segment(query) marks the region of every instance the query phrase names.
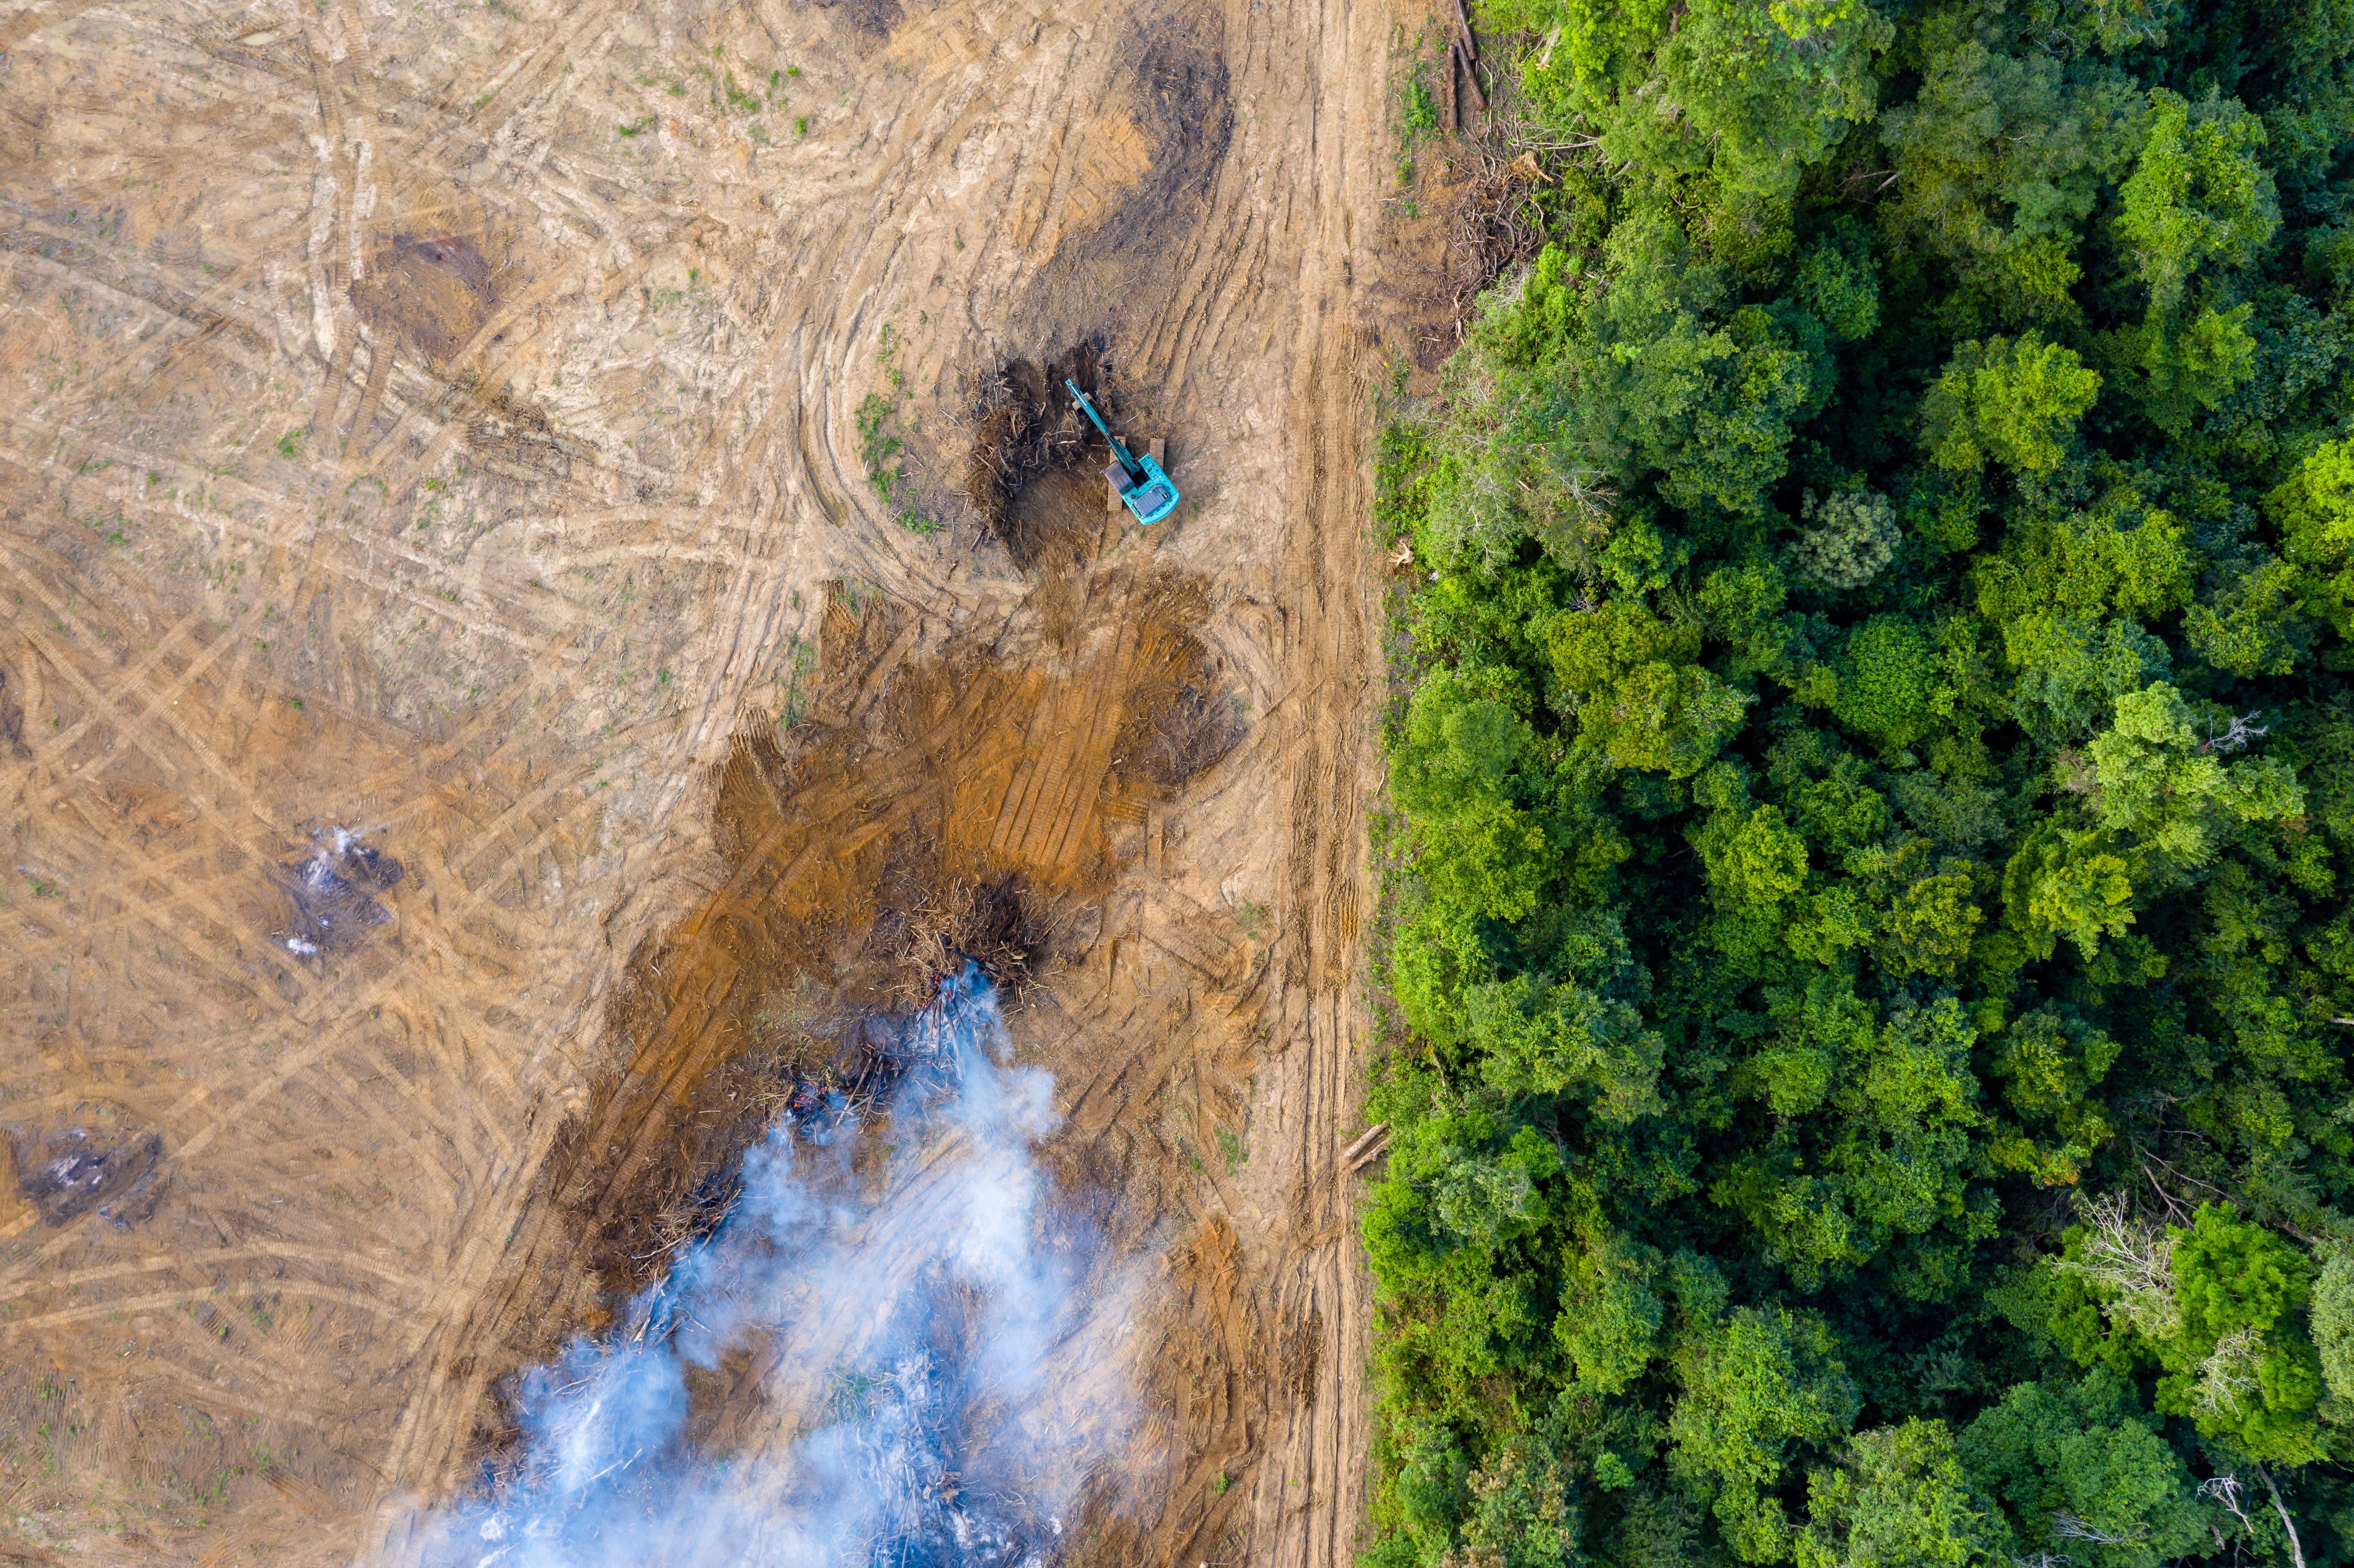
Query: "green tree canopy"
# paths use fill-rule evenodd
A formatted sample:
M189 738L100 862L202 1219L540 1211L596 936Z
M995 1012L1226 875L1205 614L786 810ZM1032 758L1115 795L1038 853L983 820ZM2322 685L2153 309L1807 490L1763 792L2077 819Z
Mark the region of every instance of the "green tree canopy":
M1545 174L1524 190L1544 232L1482 295L1446 365L1384 405L1376 524L1414 564L1395 583L1375 1014L1382 1030L1367 1112L1393 1130L1363 1219L1378 1293L1379 1482L1368 1561L1386 1568L1479 1564L2354 1564L2354 0L2296 6L2157 0L1774 0L1765 5L1481 0L1475 16L1489 58L1512 61L1510 127Z

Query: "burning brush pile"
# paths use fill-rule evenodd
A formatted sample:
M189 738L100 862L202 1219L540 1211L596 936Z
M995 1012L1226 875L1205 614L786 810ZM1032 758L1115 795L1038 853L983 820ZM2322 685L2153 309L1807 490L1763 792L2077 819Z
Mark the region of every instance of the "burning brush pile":
M428 1520L424 1562L481 1568L763 1564L1044 1566L1056 1555L1087 1459L1117 1444L1129 1423L1121 1377L1106 1375L1124 1292L1093 1267L1093 1243L1063 1226L1048 1243L1038 1213L1048 1189L1030 1146L1055 1125L1048 1075L1010 1065L993 984L968 962L917 1012L889 1019L888 1077L861 1097L800 1086L765 1138L746 1153L725 1222L680 1253L667 1278L642 1292L610 1335L578 1340L552 1364L526 1373L515 1396L525 1441L472 1497ZM689 1435L714 1429L690 1389L724 1361L750 1373L730 1418L728 1451L710 1452Z
M801 1139L822 1146L830 1145L842 1129L860 1130L886 1111L910 1075L953 1075L961 1070L958 1033L949 1010L973 974L986 974L974 956L949 949L958 958L955 970L925 976L923 1005L908 1019L862 1020L854 1043L857 1072L842 1082L831 1076L795 1075L784 1098L785 1124Z
M282 868L278 879L291 910L287 927L272 938L299 958L316 959L323 954L356 947L371 929L393 921L393 912L376 896L398 885L405 874L401 863L363 842L363 832L332 826L314 835L314 853L299 863Z
M890 988L895 1001L912 1011L928 1008L970 964L978 964L1009 1000L1020 1000L1056 942L1053 913L1032 897L1025 879L1017 873L987 878L927 876L923 865L894 863L885 872L885 900L869 939L872 949L887 958L896 979Z
M958 1062L949 1004L968 992L977 973L995 998L1018 1001L1056 945L1055 914L1031 898L1025 880L1017 874L984 878L938 875L921 853L896 853L884 872L885 900L865 940L863 959L887 980L875 988L902 1011L882 1016L836 1013L805 988L774 992L754 1020L773 1044L760 1074L777 1086L776 1100L800 1139L825 1146L839 1128L862 1128L886 1112L909 1075L951 1069ZM698 1240L720 1221L700 1192L665 1222ZM738 1184L732 1178L726 1195L731 1205Z

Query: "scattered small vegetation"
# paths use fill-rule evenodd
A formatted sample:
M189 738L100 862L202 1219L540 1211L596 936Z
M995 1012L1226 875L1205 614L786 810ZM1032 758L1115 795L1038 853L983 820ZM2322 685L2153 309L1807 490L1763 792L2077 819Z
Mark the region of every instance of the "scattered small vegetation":
M870 393L854 415L861 440L861 453L868 479L885 501L901 477L901 470L893 464L904 446L898 436L885 432L884 425L896 413L896 400L879 393Z
M784 695L778 711L776 723L780 726L788 728L796 724L806 711L810 699L806 684L817 667L817 649L815 641L795 633L790 635L783 664L773 675L774 682L784 688Z
M1409 36L1402 24L1394 26L1391 48L1394 65L1391 90L1398 148L1396 184L1402 191L1414 185L1419 150L1441 133L1441 102L1432 85L1435 56L1440 69L1449 69L1447 36L1432 26Z
M895 491L902 491L907 477L901 457L905 448L901 437L885 428L897 418L905 376L896 360L901 344L893 326L887 323L881 329L878 361L892 389L890 395L869 393L854 415L860 440L861 457L868 480L885 504L893 503ZM900 503L893 512L895 523L923 536L940 532L941 524L921 510Z

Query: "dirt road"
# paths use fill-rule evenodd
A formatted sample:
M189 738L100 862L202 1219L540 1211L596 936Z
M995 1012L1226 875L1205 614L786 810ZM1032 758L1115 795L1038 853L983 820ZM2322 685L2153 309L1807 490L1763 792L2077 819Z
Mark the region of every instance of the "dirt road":
M47 0L0 19L0 1109L25 1186L0 1192L0 1549L19 1562L397 1562L419 1508L464 1484L499 1440L501 1379L606 1314L750 1097L746 1054L791 1033L796 987L861 995L924 897L992 877L1052 927L1014 1036L1058 1077L1066 1184L1104 1192L1121 1245L1165 1259L1135 1482L1083 1550L1108 1561L1340 1563L1362 1516L1367 1292L1335 1153L1355 1135L1363 825L1380 662L1364 546L1373 233L1394 159L1387 129L1392 17L1378 6L907 0L717 6L351 1L217 7ZM983 537L969 482L977 420L1020 376L1084 348L1130 434L1161 437L1187 504L1150 537L1102 513L1099 487L1055 471L1008 488L1034 548Z

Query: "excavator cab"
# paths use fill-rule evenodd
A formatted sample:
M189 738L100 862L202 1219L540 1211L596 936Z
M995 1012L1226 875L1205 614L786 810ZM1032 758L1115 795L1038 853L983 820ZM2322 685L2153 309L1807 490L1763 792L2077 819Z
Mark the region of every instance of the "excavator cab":
M1108 482L1141 525L1150 525L1167 517L1182 499L1178 489L1153 456L1133 456L1113 433L1087 397L1067 377L1065 385L1074 399L1106 439L1116 461L1103 471Z

